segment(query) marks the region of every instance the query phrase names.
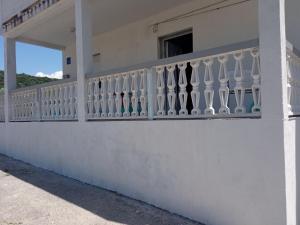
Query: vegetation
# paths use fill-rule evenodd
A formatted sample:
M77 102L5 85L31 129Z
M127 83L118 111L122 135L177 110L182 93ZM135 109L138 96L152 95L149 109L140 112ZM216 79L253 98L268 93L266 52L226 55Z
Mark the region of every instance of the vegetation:
M22 73L23 74L17 74L17 88L25 87L35 85L44 83L49 82L56 80L57 79L53 79L45 77L37 77ZM3 89L4 83L4 71L0 71L0 90Z

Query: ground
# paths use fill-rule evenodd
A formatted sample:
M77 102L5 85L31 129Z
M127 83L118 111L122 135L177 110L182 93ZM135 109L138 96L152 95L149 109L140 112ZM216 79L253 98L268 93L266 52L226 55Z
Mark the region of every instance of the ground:
M115 225L119 224L136 225L200 225L195 222L167 212L138 201L133 200L109 191L85 184L24 163L4 156L0 154L0 225L46 225L50 224L59 225Z

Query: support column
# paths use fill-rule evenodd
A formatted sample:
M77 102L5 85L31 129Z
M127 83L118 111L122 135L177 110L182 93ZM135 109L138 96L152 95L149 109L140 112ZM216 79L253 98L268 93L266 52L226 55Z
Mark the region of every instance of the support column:
M92 23L90 5L89 1L83 0L75 0L75 4L76 36L76 45L77 63L77 67L78 97L78 120L83 123L86 119L86 94L85 76L93 72L92 46Z
M276 188L280 190L280 194L276 196L279 201L277 208L282 208L282 215L285 215L284 221L273 221L287 225L296 225L296 185L295 144L292 139L291 134L296 131L291 131L291 127L288 118L287 78L286 33L285 8L285 0L259 0L259 22L260 44L261 65L262 83L262 119L274 129L269 131L273 136L278 138L276 146L274 145L272 157L279 159L278 164L269 166L276 166L275 170L279 169L274 176L278 184Z
M4 65L5 69L4 74L4 80L5 100L5 122L8 123L10 119L10 103L9 92L12 90L16 89L16 43L14 39L6 38L4 38Z
M285 0L259 0L259 24L261 65L262 79L262 116L267 119L288 119L287 98L287 80L286 47L285 13Z

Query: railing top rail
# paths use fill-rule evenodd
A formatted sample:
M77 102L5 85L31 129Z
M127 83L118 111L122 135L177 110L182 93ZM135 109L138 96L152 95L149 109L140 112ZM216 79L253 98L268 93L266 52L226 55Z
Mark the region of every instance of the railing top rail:
M126 74L134 72L142 71L146 70L146 68L138 67L137 68L139 69L124 70L126 69L116 69L116 70L104 73L99 73L92 76L88 76L85 78L90 79L102 77L106 77L118 75Z
M62 84L71 83L76 81L78 79L72 78L68 79L63 79L54 81L41 84L31 86L20 88L18 88L14 90L10 91L10 93L16 93L25 91L29 91L35 89L41 88L54 86Z
M237 51L250 49L259 46L259 40L257 39L247 41L214 48L205 50L173 57L162 59L152 61L126 67L115 69L105 71L101 71L98 73L90 75L87 75L87 78L99 77L100 76L105 76L113 74L123 73L131 71L139 70L145 68L150 68L164 65L173 64L178 62L187 61L193 60L199 58L211 57L213 56L222 55L226 53L232 53Z

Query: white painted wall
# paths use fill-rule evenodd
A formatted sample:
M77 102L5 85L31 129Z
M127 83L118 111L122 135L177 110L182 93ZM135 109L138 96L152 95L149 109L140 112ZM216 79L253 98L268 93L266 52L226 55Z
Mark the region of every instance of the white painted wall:
M278 125L271 120L265 119L238 119L234 120L181 121L97 122L80 123L76 122L58 123L20 123L0 124L0 152L70 177L86 182L110 189L200 221L210 225L281 225L285 224L285 198L284 151L282 147L282 138Z
M130 24L109 32L94 36L93 46L94 53L101 52L100 63L94 63L94 73L127 66L134 65L158 59L158 38L162 36L189 28L193 28L194 36L194 51L198 51L258 38L257 11L257 1L252 1L237 6L199 15L174 22L160 25L158 33L153 33L150 25L157 22L183 13L201 6L201 1L193 1L191 3L168 10L146 19ZM74 42L66 48L65 54L70 56L75 57ZM69 73L75 74L76 70L76 65L74 62L65 73Z
M63 53L63 74L65 75L69 75L73 77L76 77L77 72L76 63L77 62L76 51L75 43L73 43L73 45L68 46L62 51ZM69 65L67 65L67 57L71 57L71 64Z
M297 224L300 224L300 118L295 118L290 121L291 127L294 131L294 134L295 148L296 146L295 150L296 158L295 156L296 166L296 178L297 196L296 201L297 207Z

